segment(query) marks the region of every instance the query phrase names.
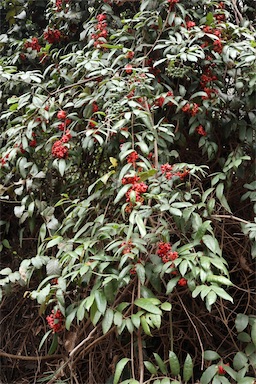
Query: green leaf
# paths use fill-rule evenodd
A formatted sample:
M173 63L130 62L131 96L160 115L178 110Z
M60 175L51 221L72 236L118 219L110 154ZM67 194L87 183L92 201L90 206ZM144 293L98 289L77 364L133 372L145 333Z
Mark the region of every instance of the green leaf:
M153 353L155 359L161 372L164 374L167 374L167 368L164 362L160 356L156 353Z
M84 298L80 304L77 310L77 319L78 321L82 321L84 317L85 313L85 308L84 306L86 298L85 300Z
M66 318L65 325L67 330L69 330L72 322L75 317L77 312L77 308L74 308L69 314Z
M172 307L172 304L168 302L165 302L161 304L160 308L164 311L171 311Z
M205 286L203 285L199 285L201 286L198 286L193 290L192 295L193 298L197 297L201 292L204 288Z
M212 365L206 369L202 375L200 380L200 384L209 384L210 382L216 374L218 370L218 369L217 365Z
M173 289L176 287L177 283L178 282L180 278L178 277L174 277L176 278L172 278L167 284L166 290L166 294L168 294L172 293Z
M243 378L239 380L238 380L237 384L254 384L255 382L255 378L251 377L245 377Z
M143 172L138 173L138 177L139 176L141 181L144 181L153 176L157 173L157 170L155 169L150 169L150 170Z
M188 266L188 261L186 260L182 260L182 261L179 265L179 270L181 275L184 276L186 274Z
M49 295L51 286L49 285L51 284L48 284L38 293L37 298L38 303L41 304L45 302L47 296Z
M117 363L114 376L113 383L114 384L118 384L120 378L122 374L123 370L125 366L130 360L129 358L124 358L122 359Z
M103 334L106 334L109 330L111 327L113 322L114 314L113 310L110 308L108 308L104 316L102 323Z
M135 300L134 304L143 309L147 311L148 312L158 315L162 315L162 311L156 306L152 304L150 300L146 298L140 298Z
M227 278L223 276L212 275L208 275L206 281L209 282L214 282L220 284L226 285L229 286L233 286L233 283Z
M8 275L13 272L12 271L9 267L8 267L5 268L0 270L0 274L3 275Z
M161 321L162 319L161 315L155 315L151 314L150 316L153 326L154 326L158 329L160 329L161 325Z
M170 351L169 354L169 363L171 371L171 373L175 376L179 375L180 373L180 364L177 355L172 351Z
M237 379L237 372L229 366L227 365L225 365L225 370L232 378L232 379L236 381Z
M10 249L11 249L11 247L9 241L7 239L3 239L2 243L5 248Z
M38 350L40 351L44 343L48 337L52 332L51 328L50 330L46 332L44 336L43 336L39 345Z
M120 327L122 323L123 319L123 317L121 313L117 311L114 315L114 323L115 325Z
M62 176L64 175L66 168L67 165L65 160L64 159L60 159L58 163L58 166L61 177Z
M204 353L204 359L208 361L211 361L216 360L221 358L219 354L217 352L210 350L205 350Z
M102 316L101 312L97 309L97 306L96 301L94 301L90 309L90 317L92 322L95 327L101 317Z
M53 339L49 350L48 353L50 355L52 355L56 350L58 346L58 337L56 333L53 334Z
M171 381L171 380L167 378L163 378L161 381L161 384L173 384L174 382L175 381Z
M170 206L169 211L173 216L176 216L181 217L182 215L182 211L180 209L172 207L171 208Z
M203 243L207 246L207 248L211 250L214 253L218 253L219 249L217 248L219 248L217 244L217 240L212 236L210 235L204 235L202 238Z
M150 329L150 328L146 319L144 315L142 315L140 320L141 322L142 327L144 332L145 332L146 335L151 336L152 336Z
M251 332L251 338L254 345L256 348L256 321L255 319L252 325Z
M223 288L212 285L211 287L214 292L220 297L233 303L233 299Z
M63 237L61 236L53 236L52 240L50 240L47 244L47 248L50 248L62 242L63 241Z
M157 370L155 366L149 361L144 361L144 364L147 370L152 374L157 374Z
M218 185L216 189L216 195L223 207L229 212L231 212L231 210L228 204L225 196L223 192L224 192L224 185L225 184L222 183L218 184Z
M138 213L135 218L136 223L138 227L139 231L141 235L141 238L143 238L147 233L144 223L140 215Z
M125 185L124 185L118 193L114 201L114 204L116 204L123 198L126 193L131 187L131 185L129 184Z
M248 343L251 342L251 338L249 334L245 332L240 332L242 333L239 333L237 337L239 341L246 342Z
M235 324L237 331L238 332L242 332L247 326L249 322L249 316L245 315L246 314L238 313L235 320Z
M136 266L136 272L140 281L143 287L144 283L145 285L145 280L146 276L145 273L145 269L143 265L139 263L137 263Z
M186 382L188 382L192 376L193 374L193 362L191 357L188 353L187 355L184 363L183 370L183 380Z
M142 311L137 312L139 313L133 314L132 313L131 318L132 322L137 329L140 327L140 317L141 313L140 312Z
M95 299L97 306L98 309L101 314L104 314L106 310L107 302L106 298L103 292L99 290L96 290L95 293Z
M239 370L247 366L248 358L243 352L237 352L235 356L234 357L233 361L233 365L236 370Z
M142 286L141 289L141 295L145 298L155 298L155 295L153 293L148 287Z

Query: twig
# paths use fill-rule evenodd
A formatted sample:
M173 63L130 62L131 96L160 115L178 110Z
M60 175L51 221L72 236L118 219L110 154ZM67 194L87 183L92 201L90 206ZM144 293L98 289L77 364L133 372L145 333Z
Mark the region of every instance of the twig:
M239 10L238 9L236 4L236 0L232 0L232 2L235 14L236 22L238 25L243 21L243 17Z
M114 326L105 334L104 334L96 339L86 347L83 351L84 355L85 355L90 351L92 347L94 347L95 343L96 345L98 344L104 339L112 333L116 328L116 326ZM79 361L79 355L74 362L75 364L78 359Z
M7 353L1 350L0 351L0 356L5 357L12 359L27 361L28 361L47 360L65 358L63 359L66 359L66 356L61 354L53 355L35 356L30 356L18 355Z
M191 323L195 330L196 334L198 338L199 343L201 350L201 370L203 370L204 358L204 348L198 331L196 326L188 312L186 308L179 295L178 294L178 298Z
M80 80L79 82L70 84L65 86L62 88L56 90L56 91L49 93L50 96L52 96L58 93L66 90L73 87L85 84L85 83L96 80L100 77L98 76L94 76L94 77L83 79L85 80Z
M69 356L70 358L75 354L77 350L81 348L88 340L92 338L92 336L98 328L96 327L95 327L84 340L83 340L70 352Z
M235 216L231 215L219 215L218 214L210 216L213 218L219 219L217 218L222 218L233 219L233 220L241 222L246 224L250 224L250 222Z
M141 327L140 325L138 332L138 345L139 363L139 372L140 378L139 380L140 384L143 384L144 380L144 372L143 355L143 350L141 332ZM138 279L138 298L140 298L141 294L140 286L140 282Z

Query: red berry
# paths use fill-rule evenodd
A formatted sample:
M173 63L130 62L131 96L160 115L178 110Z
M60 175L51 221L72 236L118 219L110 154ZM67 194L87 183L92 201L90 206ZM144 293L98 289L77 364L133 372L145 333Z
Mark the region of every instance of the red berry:
M131 74L132 72L132 68L133 68L131 64L127 64L125 67L125 70L127 74Z
M57 118L61 120L64 120L65 119L67 115L65 111L61 110L57 113Z
M221 365L219 365L218 368L218 374L220 375L224 375L226 372L223 366Z

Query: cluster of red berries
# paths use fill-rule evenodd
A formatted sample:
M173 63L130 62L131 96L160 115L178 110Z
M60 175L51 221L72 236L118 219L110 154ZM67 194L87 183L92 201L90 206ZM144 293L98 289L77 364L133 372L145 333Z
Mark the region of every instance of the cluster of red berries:
M134 167L136 162L136 161L139 157L138 153L135 151L131 152L127 157L127 163L129 163L133 164Z
M51 151L53 156L59 158L59 159L63 158L67 158L68 154L68 147L63 144L65 144L69 142L72 137L69 130L66 130L65 134L63 135L61 139L56 141L53 145L52 147L52 151Z
M217 78L216 76L212 74L212 70L210 68L206 68L205 72L201 77L201 79L200 84L203 89L204 92L206 92L207 96L203 96L202 99L205 100L209 99L216 95L219 92L214 88L210 88L209 85L213 82L217 80Z
M128 64L125 65L125 70L127 74L131 74L133 70L133 66L132 65L128 63ZM135 52L134 54L134 51L128 51L126 55L126 58L132 60L134 56Z
M170 10L172 10L174 8L175 4L176 4L180 1L178 0L167 0L170 6Z
M186 113L191 114L191 116L195 116L199 111L199 105L197 103L193 103L191 104L187 103L182 107L182 111Z
M177 252L176 251L172 251L172 247L170 243L164 242L160 242L158 245L157 255L161 258L163 263L165 263L176 260L179 256ZM178 281L178 285L181 286L186 286L187 284L187 279L186 279L183 277L181 277ZM173 275L177 275L179 271L175 270L171 272ZM172 263L171 266L173 268L175 267L174 263Z
M65 131L68 126L69 126L72 121L71 119L67 119L67 114L64 110L60 110L57 114L57 118L60 120L64 120L58 125L58 129L62 131Z
M120 247L122 247L122 253L123 255L132 253L132 250L134 246L131 240L127 241L125 241L121 243ZM130 273L131 275L135 275L136 273L136 264L133 264L132 268L130 269ZM139 265L141 262L141 260L139 258L137 262ZM131 258L133 259L133 255Z
M141 264L141 260L139 258L137 262L137 263L133 265L133 266L130 270L130 274L133 275L135 275L137 273L136 268L137 264Z
M216 36L218 38L214 40L213 45L213 50L216 52L221 53L223 49L223 47L221 39L221 34L222 36L221 30L217 28L213 28L209 26L204 26L202 29L204 33L208 34L212 34ZM201 46L203 48L204 48L208 47L211 43L211 41L210 40L206 40Z
M69 2L69 0L63 0L65 1L61 0L56 0L55 7L56 5L56 12L61 12L63 9L63 5L67 5Z
M59 42L61 38L61 32L57 29L52 29L48 28L43 34L45 40L48 41L49 44L54 44Z
M133 244L130 239L129 241L125 241L121 243L120 247L124 247L122 251L123 256L124 255L128 253L131 253L132 252Z
M122 183L123 185L132 184L138 183L140 181L140 177L135 175L136 176L126 176L122 179Z
M6 155L0 158L1 165L3 168L4 164L5 166L9 157L9 153L6 154Z
M47 322L49 326L53 331L53 333L57 333L61 332L64 328L64 323L63 325L64 319L64 317L59 309L55 312L53 309L51 315L48 315L46 318Z
M41 49L41 44L40 46L39 41L37 37L33 37L31 40L27 40L24 44L24 48L26 49L31 48L32 50L36 50L38 53Z
M131 74L133 70L133 66L130 64L126 64L125 66L125 70L127 74Z
M97 121L96 120L98 119L92 118L90 119L88 124L90 128L95 128L97 124ZM98 112L99 108L97 103L94 101L93 100L92 107L92 112L94 113ZM96 131L95 132L96 134Z
M71 119L66 119L58 125L58 129L62 131L65 131L68 126L69 126L72 121Z
M140 178L139 177L135 175L136 176L125 176L122 180L122 184L124 185L131 184L131 188L126 192L126 200L129 204L127 206L125 210L127 212L131 212L133 205L137 202L143 203L144 199L141 195L147 191L148 187L144 182L140 182Z
M141 202L141 204L144 200L144 198L140 195L147 191L148 187L144 182L139 182L141 183L136 183L132 184L132 186L126 193L126 202L131 202L132 198L132 193L134 193L134 200L137 202Z
M158 256L162 259L163 263L167 263L167 262L176 260L178 258L178 254L176 251L172 251L172 247L170 243L162 242L161 241L158 245L158 249L157 252Z
M220 22L224 22L226 21L226 17L224 13L214 13L214 17L216 20L216 21ZM221 3L216 4L216 8L220 9L224 9L225 7L225 6L224 2L219 2Z
M162 107L165 101L166 97L170 97L173 96L173 92L172 91L168 91L165 97L163 96L158 97L155 101L154 104L156 106ZM172 102L168 102L167 105L172 106L173 103Z
M160 166L162 174L166 177L167 180L169 180L176 176L177 177L178 177L182 180L187 176L189 175L190 171L186 169L182 172L178 171L174 171L173 167L174 166L167 163Z
M67 158L68 154L68 148L65 146L63 144L61 140L59 140L55 142L52 147L52 155L55 157L59 158L59 159L63 158Z
M29 142L29 146L32 147L36 147L37 143L36 139L36 135L35 132L32 132L32 135L33 139Z
M187 29L190 29L196 25L196 23L194 21L188 20L187 19L186 24Z
M181 286L186 286L187 284L187 279L183 278L180 278L178 281L178 285Z
M101 45L105 43L106 43L106 39L108 36L107 23L106 18L107 20L107 16L104 14L100 14L96 17L98 22L95 26L95 31L97 32L91 35L92 39L94 39L94 47L97 48L101 48Z
M196 128L196 132L200 135L203 136L207 136L207 132L205 130L202 125L200 125Z

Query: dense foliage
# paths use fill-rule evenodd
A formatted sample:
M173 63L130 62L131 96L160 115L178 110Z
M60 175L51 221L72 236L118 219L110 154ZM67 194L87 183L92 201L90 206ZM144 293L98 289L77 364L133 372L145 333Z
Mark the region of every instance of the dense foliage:
M53 364L34 369L34 377L53 383L148 383L254 383L256 359L256 320L255 316L256 196L256 139L255 128L256 50L253 1L119 0L68 0L34 1L13 0L1 2L0 69L1 96L0 113L1 147L0 151L1 251L2 309L7 320L0 354L6 362L11 355L41 355L42 363L51 360ZM14 336L7 329L9 318L6 305L15 304L17 316L21 316L29 305L37 320L29 329L33 332L13 347ZM19 369L15 367L2 373L3 382L15 382Z

